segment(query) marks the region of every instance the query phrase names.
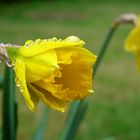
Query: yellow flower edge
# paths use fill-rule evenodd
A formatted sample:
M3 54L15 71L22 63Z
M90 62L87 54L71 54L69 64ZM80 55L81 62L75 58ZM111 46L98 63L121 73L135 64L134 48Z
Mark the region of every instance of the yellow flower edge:
M38 39L34 41L27 41L24 46L21 46L18 51L16 57L14 61L14 67L16 78L16 82L30 110L34 111L38 105L39 99L41 100L51 108L59 111L64 112L66 108L69 101L73 101L77 100L82 99L90 94L93 90L92 84L93 82L92 80L93 66L96 61L96 55L95 55L85 48L84 49L85 42L81 40L75 36L70 36L63 40L55 38L49 39L44 39L42 40Z
M137 65L139 72L140 70L140 16L138 19L138 25L132 29L132 30L129 34L125 41L125 50L131 53L133 53L136 58Z

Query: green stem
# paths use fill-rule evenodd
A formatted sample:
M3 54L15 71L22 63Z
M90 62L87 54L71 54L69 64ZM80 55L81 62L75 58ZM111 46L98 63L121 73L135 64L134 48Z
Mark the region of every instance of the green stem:
M82 121L83 118L87 107L83 107L83 108L81 107L85 101L86 100L83 100L79 102L74 104L75 105L71 107L70 112L69 114L68 112L68 117L66 126L65 127L64 134L63 132L62 140L72 140L74 137L79 126L81 121ZM95 78L95 75L101 61L102 60L106 50L108 46L110 41L114 34L116 30L116 28L115 27L111 27L111 29L110 29L106 38L100 51L96 62L94 66L93 78L94 76ZM82 112L83 109L83 113L79 113L77 112Z
M74 103L73 103L68 114L67 123L63 133L62 140L67 140L70 138L72 127L73 129L73 125L75 121L76 117L75 117L78 111L77 112L79 105L80 102L76 102Z
M117 28L113 27L111 27L105 40L102 47L101 46L101 50L99 52L96 63L95 63L94 67L93 71L94 69L93 73L93 77L94 79L95 75L100 63L101 63L101 59L102 60L106 50L109 45L109 43L111 40Z
M3 118L2 131L2 140L16 140L16 115L14 95L14 78L13 69L9 68L6 65L5 67L4 76L3 93L3 107L2 114L3 112L2 116Z
M33 140L43 140L44 130L45 130L46 122L47 118L46 120L48 113L48 108L45 107L44 111L42 115L38 126L34 135Z

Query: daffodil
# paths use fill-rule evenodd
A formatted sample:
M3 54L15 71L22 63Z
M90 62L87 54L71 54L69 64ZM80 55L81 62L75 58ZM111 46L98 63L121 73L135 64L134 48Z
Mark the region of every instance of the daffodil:
M125 50L134 54L136 58L137 64L139 70L140 72L140 17L139 17L137 26L130 32L125 42Z
M88 95L93 92L92 83L92 71L93 73L92 67L96 60L96 56L82 46L86 43L75 36L70 36L63 40L54 38L50 39L44 39L42 40L38 39L34 41L30 40L26 42L24 46L22 46L18 49L17 54L14 61L14 67L16 78L16 83L28 106L32 111L34 111L40 99L44 102L50 107L56 110L64 112L66 108L68 102L71 101L82 99Z

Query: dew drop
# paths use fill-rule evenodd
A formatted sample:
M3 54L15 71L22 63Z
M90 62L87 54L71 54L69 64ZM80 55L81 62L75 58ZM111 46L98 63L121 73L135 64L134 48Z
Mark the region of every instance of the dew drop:
M65 41L72 42L79 42L80 40L80 38L76 36L70 36L66 38Z
M23 91L23 89L21 87L20 90L21 94Z
M92 90L88 90L89 94L93 93L95 92L91 89Z
M47 40L48 39L43 39L41 42L41 44L46 44Z
M61 39L57 40L61 42L63 40Z
M27 47L27 48L34 42L31 40L29 40L25 42L25 47Z
M58 38L54 37L50 40L55 41L57 41L57 39Z
M15 77L16 86L19 87L20 87L20 83L18 79L16 78Z
M40 43L41 41L41 39L37 39L36 38L35 43Z
M18 83L15 84L17 85L15 86L20 87L20 84Z
M64 113L65 111L65 109L61 109L61 112Z

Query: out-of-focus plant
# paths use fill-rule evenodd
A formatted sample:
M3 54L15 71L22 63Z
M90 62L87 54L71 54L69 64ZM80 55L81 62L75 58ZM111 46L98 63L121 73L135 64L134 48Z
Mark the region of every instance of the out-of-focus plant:
M126 51L134 54L135 55L138 69L140 72L140 18L139 16L137 26L133 29L132 30L129 34L125 42L125 49Z

